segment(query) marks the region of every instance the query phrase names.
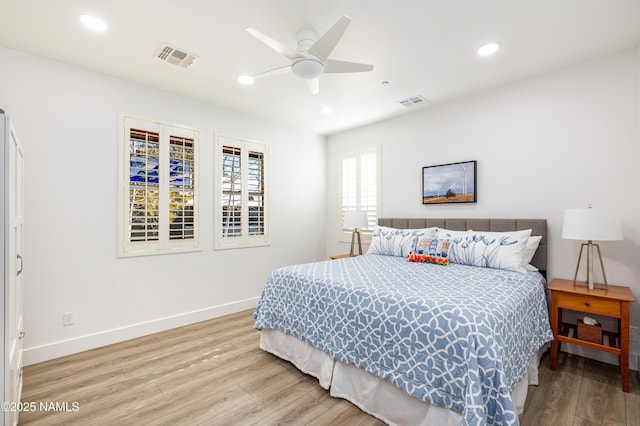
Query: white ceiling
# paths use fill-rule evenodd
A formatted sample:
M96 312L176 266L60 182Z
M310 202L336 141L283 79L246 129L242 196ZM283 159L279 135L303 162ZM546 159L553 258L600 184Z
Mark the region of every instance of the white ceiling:
M402 99L420 94L433 105L479 91L638 46L640 42L640 0L317 0L55 0L2 0L0 11L0 45L263 117L319 134L330 134L411 111L397 102ZM252 27L295 49L297 30L314 29L321 35L343 15L349 15L353 21L329 58L372 64L376 67L369 73L324 75L320 77L320 93L312 96L305 82L291 74L264 77L251 86L241 86L235 81L238 75L256 73L288 64L287 60L246 32L246 27ZM159 60L154 56L163 42L199 55L192 68L184 69ZM78 18L83 12L102 17L110 27L106 33L92 33L80 25ZM486 41L498 41L503 48L491 58L478 57L475 50ZM325 116L318 111L324 106L332 106L333 113Z

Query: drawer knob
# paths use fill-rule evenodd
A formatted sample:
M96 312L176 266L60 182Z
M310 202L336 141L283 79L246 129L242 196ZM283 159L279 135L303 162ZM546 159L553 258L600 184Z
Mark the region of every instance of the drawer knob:
M589 302L585 302L585 306L590 307L590 303Z

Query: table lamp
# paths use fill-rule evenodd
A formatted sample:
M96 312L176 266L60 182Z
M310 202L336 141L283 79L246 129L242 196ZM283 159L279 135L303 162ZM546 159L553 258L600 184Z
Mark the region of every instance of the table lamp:
M361 229L366 227L368 223L366 211L357 210L353 211L346 211L344 215L344 227L348 229L353 229L351 244L350 256L354 257L354 247L356 236L358 243L359 255L362 255L362 248L360 230Z
M599 245L592 242L595 241L607 241L622 240L623 236L621 224L616 210L612 209L590 208L582 208L568 209L564 211L562 238L567 239L587 241L586 243L582 243L579 255L573 282L574 285L588 285L589 290L594 290L593 273L593 247L597 248L600 263L604 280L604 285L595 285L595 286L607 289L607 281L600 249ZM587 279L585 283L578 282L576 281L581 261L582 253L585 247L587 247Z

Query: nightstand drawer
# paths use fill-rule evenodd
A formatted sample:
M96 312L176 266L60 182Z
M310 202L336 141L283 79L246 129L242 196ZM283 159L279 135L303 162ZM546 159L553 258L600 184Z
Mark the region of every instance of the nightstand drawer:
M564 293L560 292L558 295L558 307L577 311L585 313L598 314L607 316L620 318L621 314L621 306L620 302L593 297Z

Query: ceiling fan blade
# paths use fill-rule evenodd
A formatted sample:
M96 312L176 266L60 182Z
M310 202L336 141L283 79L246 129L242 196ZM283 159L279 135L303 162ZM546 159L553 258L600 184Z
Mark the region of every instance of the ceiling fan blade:
M286 65L284 66L265 71L251 76L255 79L255 78L259 78L267 76L277 75L286 73L291 71L291 65Z
M374 66L373 65L350 62L345 61L331 60L326 60L324 64L324 73L342 73L361 72L365 72L373 70Z
M274 50L279 53L290 59L296 58L296 52L290 49L283 44L271 38L252 28L248 28L245 30L255 37Z
M316 57L323 62L326 60L341 38L351 21L349 17L345 15L340 18L326 33L322 36L308 49L308 53Z
M319 78L314 78L316 79L306 80L307 84L311 93L315 95L319 93Z

